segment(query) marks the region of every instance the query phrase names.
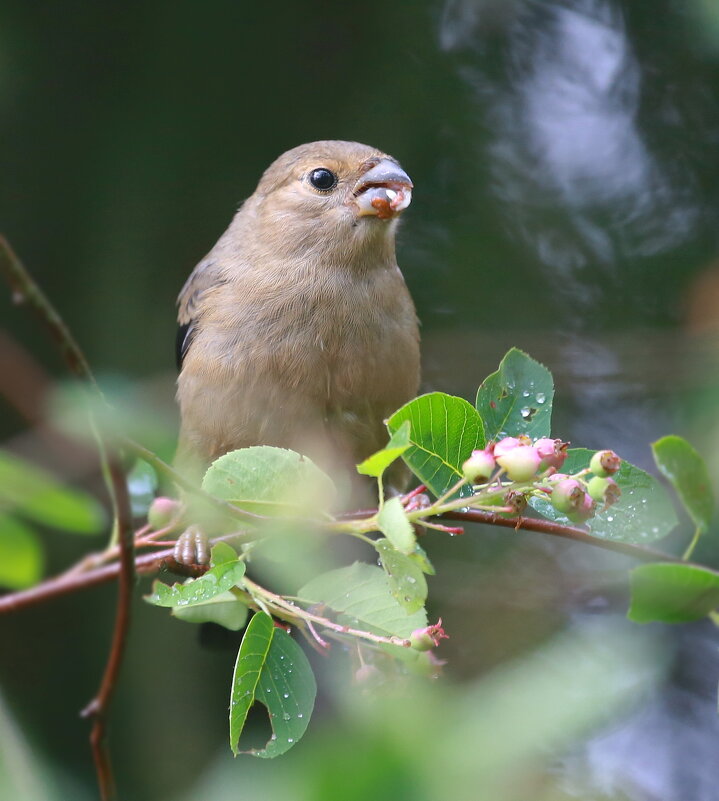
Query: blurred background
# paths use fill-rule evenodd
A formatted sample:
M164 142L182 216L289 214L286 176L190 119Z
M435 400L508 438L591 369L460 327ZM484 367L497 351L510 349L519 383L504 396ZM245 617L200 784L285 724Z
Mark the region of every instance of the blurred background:
M556 380L555 434L580 446L613 448L639 466L650 467L649 443L666 432L686 435L707 460L719 487L719 4L714 0L421 0L409 3L272 2L127 0L123 4L5 0L0 6L0 229L61 311L137 437L169 459L174 448L174 302L180 287L276 155L300 143L323 138L353 139L379 147L397 157L415 182L414 200L402 223L397 254L422 322L424 386L468 397L512 344L549 366ZM439 572L430 582L430 617L441 616L452 639L443 643L444 678L375 697L342 682L331 664L315 664L322 688L315 717L303 742L275 762L232 757L226 742L226 708L238 634L199 642L197 629L139 601L109 733L122 799L385 799L713 801L719 779L716 691L719 666L715 629L705 621L678 629L625 623L627 560L579 545L476 527L452 541L436 536L423 541ZM0 619L0 798L81 799L97 797L85 723L77 714L97 689L110 637L116 590L106 586ZM92 453L58 439L46 423L72 400L58 401L52 386L64 373L55 353L32 319L0 291L0 443L105 499ZM47 532L45 574L54 574L103 541ZM719 548L709 535L701 543L695 559L716 566ZM679 550L691 534L686 526L665 546Z

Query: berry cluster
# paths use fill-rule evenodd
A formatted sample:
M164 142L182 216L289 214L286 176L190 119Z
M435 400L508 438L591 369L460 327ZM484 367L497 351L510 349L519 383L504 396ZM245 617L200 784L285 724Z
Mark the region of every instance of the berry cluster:
M558 439L544 438L533 441L523 434L518 437L506 437L480 450L475 450L463 465L463 476L468 483L486 485L487 500L492 503L490 492L497 498L497 490L501 488L500 502L504 504L506 513L517 515L525 508L528 495L548 496L553 506L574 522L584 522L595 514L599 505L605 508L617 501L621 493L619 486L611 476L619 470L622 460L611 450L597 451L592 458L589 467L571 476L559 472L567 457L568 444ZM528 487L519 488L510 484L530 482ZM509 479L510 485L502 482L504 476Z

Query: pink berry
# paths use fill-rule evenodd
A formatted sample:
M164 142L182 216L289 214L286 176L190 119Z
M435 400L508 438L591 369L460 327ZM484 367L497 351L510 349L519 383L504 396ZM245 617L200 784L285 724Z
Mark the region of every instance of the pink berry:
M560 469L567 457L567 452L568 444L558 439L544 438L540 438L533 444L542 458L541 469L547 469L549 468Z
M148 523L155 529L163 528L171 523L178 513L180 508L180 504L177 500L166 497L158 497L153 500L148 511Z
M510 480L520 482L529 480L536 475L542 459L536 449L532 446L519 444L502 455L497 457L497 461L507 474Z
M589 494L584 493L580 506L576 509L567 513L567 517L574 522L582 523L594 515L596 511L596 503Z
M479 480L484 480L489 479L496 467L496 462L488 448L483 450L474 450L470 458L465 461L462 467L464 478L471 483L478 483Z

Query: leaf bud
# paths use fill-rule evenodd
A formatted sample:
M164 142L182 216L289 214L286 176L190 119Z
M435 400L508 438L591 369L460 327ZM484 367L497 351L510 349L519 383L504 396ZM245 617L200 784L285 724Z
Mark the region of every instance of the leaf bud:
M163 528L169 525L178 514L180 508L180 504L177 500L167 497L161 497L154 498L148 510L148 522L155 530Z
M621 465L621 459L613 450L603 450L595 453L592 458L589 465L591 472L600 477L606 477L615 474L619 469Z

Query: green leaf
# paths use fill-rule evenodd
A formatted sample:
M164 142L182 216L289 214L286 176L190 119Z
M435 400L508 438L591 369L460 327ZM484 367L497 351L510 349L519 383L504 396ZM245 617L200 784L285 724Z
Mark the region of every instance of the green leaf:
M407 613L411 614L423 608L428 592L426 580L420 566L407 556L399 551L386 539L379 539L374 544L379 554L382 565L389 578L390 593L403 606Z
M587 521L586 525L593 536L636 544L646 543L666 536L678 523L676 513L667 492L654 477L626 461L622 461L621 469L613 476L622 491L619 501ZM587 467L595 451L579 448L569 450L567 459L562 469L564 473L573 474ZM565 525L573 525L566 516L557 511L548 500L532 498L529 504L543 516Z
M431 575L435 575L436 571L427 554L423 548L418 544L416 544L414 551L409 554L409 558L416 563L425 574Z
M408 638L414 630L428 625L426 613L423 608L410 615L391 594L389 580L384 571L375 566L363 563L355 563L350 566L330 571L314 578L298 591L299 598L310 603L322 603L337 612L341 623L382 635Z
M664 437L652 444L653 455L658 468L666 478L670 481L698 530L703 533L708 527L714 511L715 503L710 479L705 462L693 447L683 438L673 435Z
M501 361L498 370L487 377L477 390L476 407L484 422L486 436L490 440L497 440L507 436L526 435L534 439L551 436L551 417L554 389L552 376L548 369L520 350L512 348Z
M410 447L410 423L407 419L392 435L386 446L369 457L357 466L357 471L361 474L379 478L390 465Z
M681 623L700 619L719 607L719 573L701 567L685 564L654 563L640 566L631 571L631 604L627 616L633 621L643 623L657 621L669 623Z
M183 584L178 583L169 586L157 580L153 584L153 593L144 597L147 602L157 606L166 607L185 607L206 602L227 591L238 584L244 575L245 571L245 563L236 559L231 562L223 562L207 571L204 575L196 579L192 579Z
M159 483L157 474L153 467L143 460L138 459L127 477L128 489L130 496L132 515L137 518L146 517L149 508L156 495Z
M229 452L213 462L204 476L202 488L207 492L246 510L264 515L292 517L326 508L331 504L335 494L335 489L331 479L310 460L293 451L269 446L256 446Z
M438 497L448 490L462 478L462 465L475 449L483 448L485 444L484 429L481 418L475 409L464 399L442 393L436 392L421 396L407 403L391 416L387 422L390 432L394 434L407 419L411 424L410 438L412 445L403 455L404 460L416 476Z
M105 514L99 503L88 494L62 485L47 472L6 451L0 451L0 508L18 513L40 524L79 534L93 534L101 530L105 522Z
M380 530L397 550L405 554L410 554L414 552L416 545L416 539L414 529L407 517L399 497L393 497L385 502L378 515L377 522Z
M245 626L249 611L247 606L230 592L225 592L213 597L210 601L188 606L177 606L171 609L171 613L174 617L190 623L214 623L232 631L239 631Z
M238 559L238 555L236 550L232 546L225 542L219 542L211 547L210 563L212 567L225 563L234 561Z
M309 662L301 649L287 633L274 626L272 619L260 611L254 615L243 638L238 654L233 677L230 704L230 746L236 756L239 752L238 743L250 709L256 700L268 709L273 735L263 749L247 752L259 757L272 758L288 751L304 734L313 710L316 693L316 683Z
M44 560L43 552L35 532L20 521L9 515L0 514L0 586L15 590L23 589L37 583L41 577Z

